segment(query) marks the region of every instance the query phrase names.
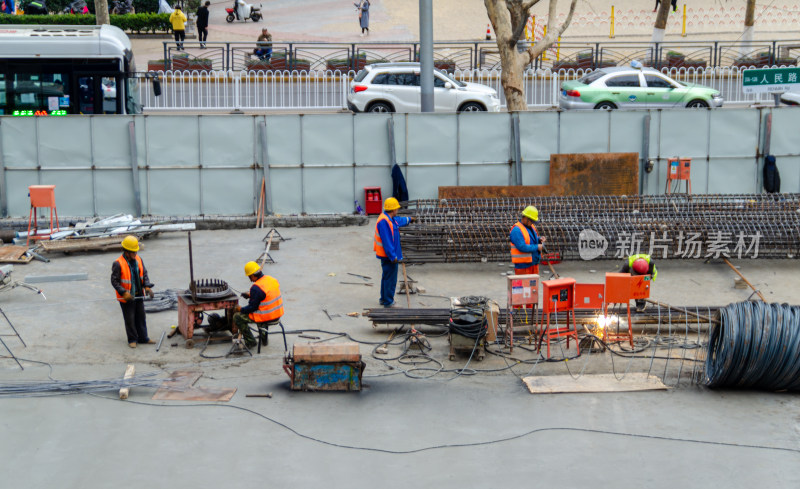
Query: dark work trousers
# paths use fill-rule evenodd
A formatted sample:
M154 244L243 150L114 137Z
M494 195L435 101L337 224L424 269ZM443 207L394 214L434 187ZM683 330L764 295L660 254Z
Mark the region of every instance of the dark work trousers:
M179 50L183 49L183 42L185 39L185 30L174 30L174 37L177 44L177 49Z
M199 40L201 42L205 42L207 39L208 35L208 31L207 26L197 26L198 30Z
M388 306L394 303L394 296L396 289L398 270L398 263L392 263L392 260L381 258L382 276L381 280L380 303L385 306Z
M147 343L149 339L147 331L145 310L143 297L137 297L136 300L126 302L120 302L121 307L124 320L128 343Z

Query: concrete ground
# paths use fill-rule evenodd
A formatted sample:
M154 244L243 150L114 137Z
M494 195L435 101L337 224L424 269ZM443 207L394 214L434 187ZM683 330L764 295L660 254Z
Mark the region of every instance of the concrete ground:
M116 252L53 256L50 263L35 262L15 267L14 277L88 272L89 281L41 284L48 300L22 288L0 294L0 305L28 345L25 349L15 337L3 337L16 356L26 359L22 372L10 358L0 359L0 389L20 380L95 380L120 378L127 364L136 364L138 374L153 373L158 381L176 369L196 369L204 372L196 386L237 388L235 396L228 403L153 401L154 387L133 387L129 401L118 401L116 392L34 398L0 398L0 458L4 463L2 487L251 487L256 484L283 487L406 487L410 484L451 488L549 483L570 487L591 483L624 487L798 487L800 476L793 468L800 460L800 402L795 394L709 390L691 383L701 350L659 350L654 361L591 353L569 362L518 363L489 354L483 362L470 362L474 375L456 375L468 358L447 359L447 339L430 335L431 355L447 369L424 381L401 374L411 366L373 359L370 345L360 346L366 362L365 389L359 393L292 393L281 367L283 350L279 336L253 358L201 358L201 348L186 349L180 336L166 341L158 353L153 344L128 349L118 306L109 284L110 266ZM266 267L281 283L287 329L345 332L365 342L385 342L391 327L373 328L366 318L344 315L377 306L379 266L371 251L372 222L369 226L279 229L288 240L271 253L278 263ZM733 288L734 273L723 263L663 261L652 297L676 305L720 305L747 299L750 291ZM507 263L411 265L407 272L425 288L427 296L411 296L412 307L446 307L445 296L486 295L504 304ZM241 267L262 252L265 229L198 232L192 233L195 277L221 278L240 291L248 286ZM649 372L664 379L670 390L626 393L530 395L518 376L571 374ZM165 234L143 242L142 256L157 290L189 286L187 242L185 234ZM740 261L740 269L771 301L796 303L800 277L796 261ZM558 271L581 282L601 282L603 273L620 265L607 261L559 264ZM156 340L177 321L177 311L148 314L150 337ZM217 343L203 352L210 357L225 355L230 345ZM347 272L371 276L374 287L338 283L360 281ZM535 354L515 348L515 358L531 361ZM246 398L244 394L272 392L273 398ZM410 376L428 376L435 372L415 369ZM0 318L0 334L12 333ZM289 334L289 343L309 341ZM399 347L390 347L389 355L400 355ZM326 318L322 308L341 317Z
M263 0L254 4L260 4L265 17L263 22L240 21L229 24L225 21L225 8L231 7L234 2L214 0L210 7L209 42L255 42L262 27L268 27L276 42L298 42L319 41L339 43L368 42L411 42L419 39L419 0L375 0L370 3L370 36L361 38L356 11L351 0ZM652 11L655 2L639 0L579 0L571 24L562 37L562 42L609 41L611 7L615 9L615 42L645 42L650 40L655 15ZM689 2L678 2L678 12L669 15L665 41L715 40L734 41L742 36L744 2L734 3L727 0L693 0ZM435 41L465 41L484 40L489 21L483 0L437 0L433 2L434 36ZM757 3L754 39L797 39L797 25L800 20L800 0L786 0L780 3L761 1ZM148 60L163 58L163 39L133 39L133 47L138 64L144 68ZM531 10L541 26L547 16L549 2L543 0ZM686 37L681 37L683 5L687 6ZM558 12L563 16L568 11L569 0L560 0Z

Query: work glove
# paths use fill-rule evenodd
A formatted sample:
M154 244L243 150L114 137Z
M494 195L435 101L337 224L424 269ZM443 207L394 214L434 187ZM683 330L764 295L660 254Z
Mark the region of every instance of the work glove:
M155 298L154 297L154 293L151 288L147 287L146 286L145 291L146 295L151 299Z
M122 296L122 297L125 302L129 302L133 300L133 296L129 293L131 292L125 292Z
M249 292L243 292L242 294L241 292L241 297L246 298L244 299L249 299L250 297L250 296Z

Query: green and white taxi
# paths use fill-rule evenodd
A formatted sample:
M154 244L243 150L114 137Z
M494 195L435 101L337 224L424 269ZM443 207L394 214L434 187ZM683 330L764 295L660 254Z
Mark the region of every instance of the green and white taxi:
M634 62L632 67L614 67L597 69L577 80L562 82L559 98L559 107L563 109L619 109L697 108L721 107L724 101L718 90L701 85L676 81L655 69L641 67L640 63Z

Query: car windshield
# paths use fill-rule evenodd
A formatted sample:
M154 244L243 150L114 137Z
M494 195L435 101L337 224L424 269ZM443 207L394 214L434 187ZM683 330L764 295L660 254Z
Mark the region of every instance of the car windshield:
M606 74L599 70L595 70L595 71L588 73L578 80L581 83L586 84L590 84Z
M466 83L456 80L450 76L447 72L437 69L435 69L435 71L444 77L456 86L461 87L466 87Z

